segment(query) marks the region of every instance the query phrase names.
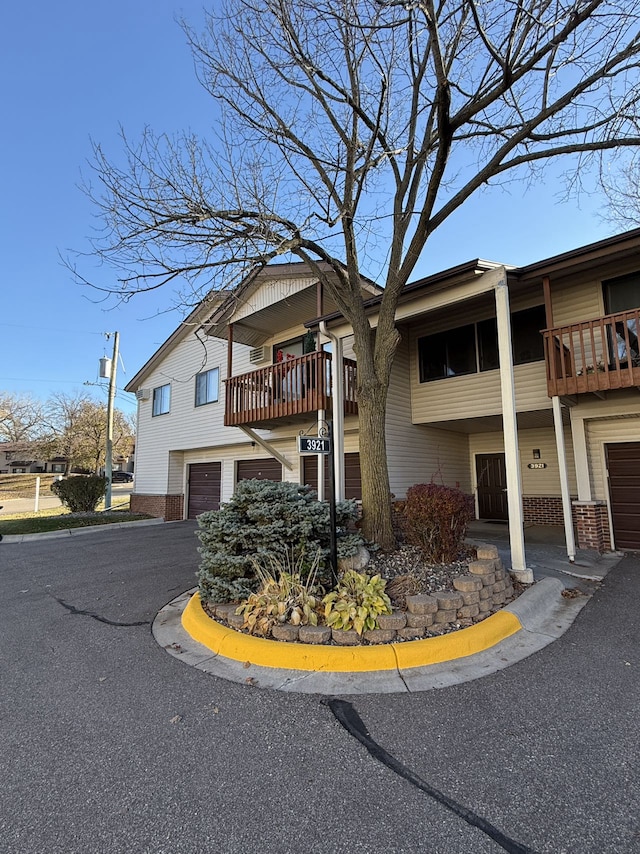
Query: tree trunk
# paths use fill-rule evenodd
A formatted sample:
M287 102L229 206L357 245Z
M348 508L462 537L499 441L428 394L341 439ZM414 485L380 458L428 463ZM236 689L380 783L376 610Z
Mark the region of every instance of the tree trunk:
M360 461L362 485L362 504L363 508L362 529L363 535L369 540L376 543L385 551L390 551L397 547L392 522L391 494L389 484L386 449L386 435L385 431L387 388L375 380L359 389L358 400L359 422Z

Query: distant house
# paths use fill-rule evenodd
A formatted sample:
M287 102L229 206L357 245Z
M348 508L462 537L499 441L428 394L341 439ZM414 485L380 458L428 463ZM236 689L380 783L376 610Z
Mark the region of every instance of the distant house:
M0 474L31 473L64 473L66 468L66 459L62 457L55 457L45 460L36 458L37 454L32 443L18 442L1 442L0 447Z
M474 494L477 519L509 522L513 553L524 546L523 527L530 524L564 525L569 554L576 548L640 548L640 228L524 267L508 267L477 259L408 284L398 306L397 322L401 337L394 364L387 403L387 454L392 492L400 499L410 485L435 479ZM339 496L360 498L357 375L352 330L304 264L266 266L221 306L199 306L125 387L138 397L137 465L132 507L170 519L190 518L229 499L240 479L255 477L322 485L324 478L317 456L300 456L295 442L300 431L314 433L318 417L331 410L335 393L339 422L336 476ZM372 327L376 326L379 291L362 286Z

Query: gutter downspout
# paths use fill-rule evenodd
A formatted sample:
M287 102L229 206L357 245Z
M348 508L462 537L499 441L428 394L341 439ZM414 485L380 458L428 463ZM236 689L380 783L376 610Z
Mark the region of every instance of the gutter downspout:
M345 496L344 453L344 391L343 350L342 341L327 328L325 321L321 321L319 327L321 334L332 342L333 348L331 363L333 435L334 447L334 462L336 501L343 501Z

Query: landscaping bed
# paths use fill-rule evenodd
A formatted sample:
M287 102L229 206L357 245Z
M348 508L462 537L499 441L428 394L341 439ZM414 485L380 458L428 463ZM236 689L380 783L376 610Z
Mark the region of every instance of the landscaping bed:
M391 614L379 614L376 627L359 633L352 629L344 630L322 625L294 625L289 622L278 623L271 628L268 637L274 640L306 644L324 644L344 646L402 642L438 636L472 626L499 610L518 596L524 588L513 580L503 565L495 546L483 544L462 560L446 565L428 565L422 560L420 550L410 546L404 546L395 553L374 555L367 567L367 572L379 573L386 581L386 592L392 602ZM209 617L237 631L249 633L244 614L237 614L239 602L217 604L204 602L203 607Z

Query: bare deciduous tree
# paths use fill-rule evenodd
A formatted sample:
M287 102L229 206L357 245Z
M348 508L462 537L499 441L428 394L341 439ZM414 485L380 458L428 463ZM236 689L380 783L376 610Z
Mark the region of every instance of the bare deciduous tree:
M601 184L608 199L608 207L604 216L611 221L625 228L634 228L640 226L640 160L632 156L612 160L604 166L600 173Z
M6 392L0 392L0 441L16 443L23 442L27 443L37 439L42 429L42 404L29 395Z
M66 474L74 468L85 468L98 473L105 460L107 420L106 413L106 405L95 401L86 391L75 394L59 393L52 395L45 406L47 430L48 435L46 445L47 455L59 455L67 460ZM113 455L121 454L126 455L130 450L135 432L132 417L127 415L116 409L114 413Z
M637 125L640 0L441 0L228 0L216 4L201 35L183 23L197 64L199 80L217 104L218 135L212 143L187 134L172 139L147 129L135 144L123 133L125 165L95 147L96 186L87 188L97 204L104 228L94 247L100 258L119 268L119 296L186 281L195 296L230 288L250 271L281 255L305 260L325 284L352 325L357 361L364 532L386 548L393 544L385 442L385 406L390 372L399 337L395 324L396 303L432 233L482 185L543 168L548 159L564 155L574 175L604 151L640 145ZM384 287L375 334L362 307L360 273L365 272ZM326 262L333 273L327 275L317 262Z

